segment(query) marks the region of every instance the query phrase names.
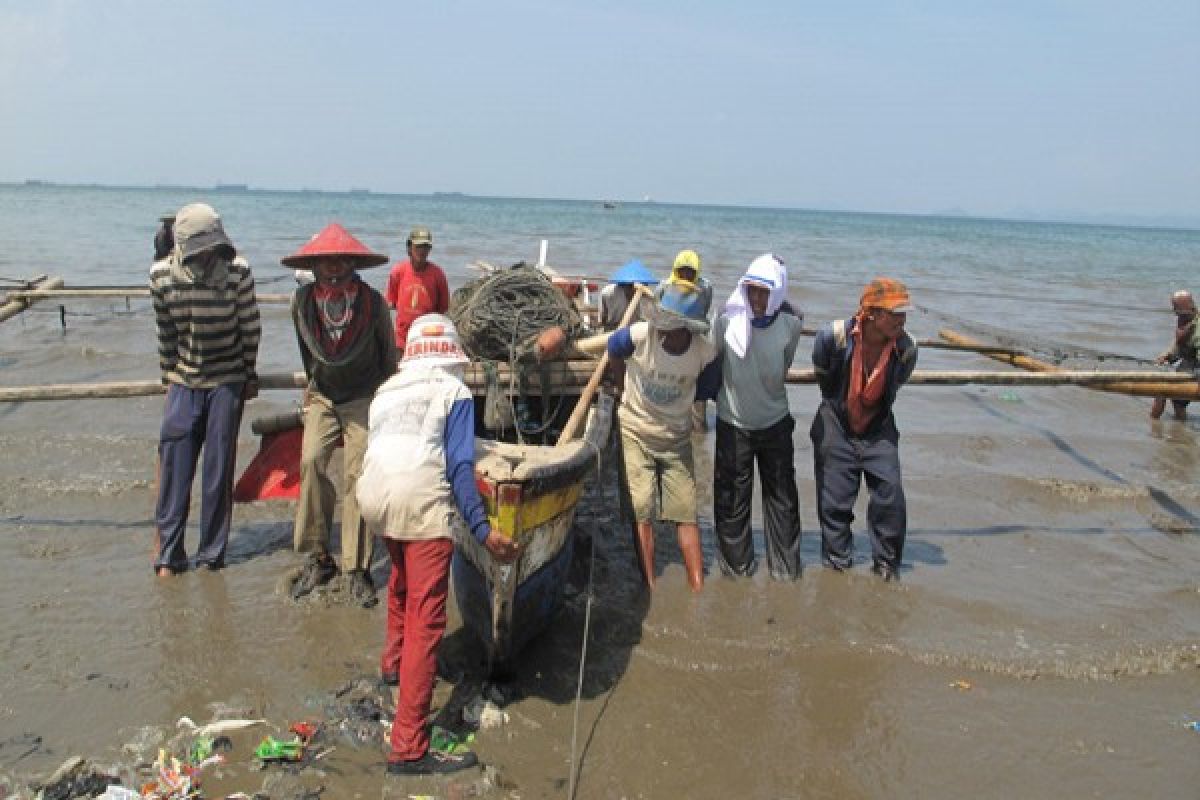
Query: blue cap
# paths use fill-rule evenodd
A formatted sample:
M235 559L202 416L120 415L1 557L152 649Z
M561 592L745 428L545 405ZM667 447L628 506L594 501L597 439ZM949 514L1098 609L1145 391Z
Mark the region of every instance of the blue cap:
M629 261L617 270L611 277L611 283L625 285L640 284L648 286L658 285L659 280L638 258Z

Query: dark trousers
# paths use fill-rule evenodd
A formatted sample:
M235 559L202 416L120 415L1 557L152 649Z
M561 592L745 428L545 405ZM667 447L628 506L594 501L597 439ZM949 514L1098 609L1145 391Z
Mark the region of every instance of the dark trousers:
M184 536L189 513L191 489L198 461L203 450L201 534L195 562L216 567L223 566L230 528L237 437L243 405L243 382L209 389L193 389L175 384L169 385L160 435L158 493L155 516L158 535L158 553L153 566L180 571L188 567Z
M718 418L716 428L716 446L714 462L714 516L720 568L728 574L751 575L757 568L751 532L751 507L755 463L757 463L761 486L767 563L772 579L795 579L800 573L801 522L799 518L792 435L795 423L790 413L774 426L760 430L744 430Z
M853 546L851 524L854 518L853 510L861 482L865 478L869 494L867 521L874 563L899 569L906 533L906 508L898 451L899 432L890 413L878 432L866 437L851 436L846 433L832 408L823 402L814 418L810 434L813 442L818 515L822 531L822 558L827 565L840 569L848 568L852 562Z

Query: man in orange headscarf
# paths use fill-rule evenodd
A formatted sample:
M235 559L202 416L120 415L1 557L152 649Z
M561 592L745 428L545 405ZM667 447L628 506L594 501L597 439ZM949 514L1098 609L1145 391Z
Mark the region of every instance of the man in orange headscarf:
M822 559L825 566L840 571L851 567L853 547L851 528L854 505L864 476L869 490L867 522L872 548L872 571L889 581L898 580L906 529L906 510L898 452L898 433L891 409L898 391L913 373L917 359L917 345L904 329L911 302L905 285L897 280L882 277L872 280L862 291L859 310L854 317L829 324L817 333L812 357L823 399L812 425L818 514L822 531Z

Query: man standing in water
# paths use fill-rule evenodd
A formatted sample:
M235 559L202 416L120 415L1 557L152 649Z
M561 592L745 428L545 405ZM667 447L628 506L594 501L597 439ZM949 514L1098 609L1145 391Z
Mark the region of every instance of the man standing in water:
M1173 293L1171 300L1173 310L1176 316L1176 328L1172 347L1155 360L1159 365L1176 364L1176 371L1195 373L1200 365L1197 358L1200 351L1200 331L1197 326L1197 311L1192 294L1186 290L1179 290ZM1174 418L1178 420L1186 420L1188 400L1172 400ZM1159 419L1165 409L1166 398L1155 398L1151 411L1151 419Z
M382 661L384 682L399 685L387 770L392 774L413 775L456 772L478 763L472 752L449 753L432 749L426 724L436 672L436 648L445 630L449 572L455 537L474 536L498 561L511 562L519 554L515 543L491 529L474 478L474 400L462 377L467 360L452 322L444 315L432 314L419 317L410 327L405 354L397 374L382 385L371 404L369 442L357 490L360 504L371 530L383 538L392 561L387 598L387 625Z
M781 260L769 253L754 259L734 290L716 324L715 341L720 353L721 385L718 395L713 487L715 529L721 569L731 575L752 575L757 566L751 532L751 506L756 461L760 478L768 569L772 578L789 581L800 576L800 524L792 435L795 425L788 403L786 380L802 331L802 316L786 309L787 271Z
M384 295L389 306L395 310L395 345L398 351L404 352L409 327L416 318L429 313L445 313L449 306L449 291L445 275L439 266L428 259L433 243L431 232L425 227L412 228L406 243L408 259L395 265L390 273Z
M618 330L609 338L607 354L614 363L625 365L624 392L619 417L624 476L631 497L636 523L635 545L646 584L652 590L655 584L653 523L656 497L660 497L658 518L675 523L690 587L698 593L703 585L703 556L697 523L695 477L691 438L692 424L689 410L697 394L697 385L716 380L716 347L704 335L709 330L700 295L692 285L679 282L666 287L645 321Z
M873 572L887 581L898 580L906 530L906 509L898 451L899 434L891 411L898 391L911 375L917 360L917 345L904 329L906 314L911 308L909 293L902 282L882 276L871 281L862 291L858 313L850 319L836 320L817 332L812 358L823 399L809 431L813 442L818 515L822 531L822 560L827 567L840 571L851 567L853 547L851 528L854 504L864 476L869 490L867 521L872 546Z
M260 322L253 277L247 263L238 256L214 208L198 202L182 207L174 218L174 241L170 255L154 263L149 278L155 315L162 382L168 387L160 438L156 521L158 544L154 567L161 578L187 570L184 535L189 512L191 488L201 448L204 454L201 532L195 563L213 570L223 567L230 528L237 435L244 402L258 395L256 364L260 335Z
M358 509L356 486L367 441L368 410L376 389L396 370L396 355L390 318L382 296L360 279L357 270L387 263L387 256L373 253L341 226L333 222L295 253L281 260L285 266L313 271L316 282L299 287L292 298L291 311L304 368L309 381L305 394L305 413L300 475L300 491L294 526L294 550L311 555L292 587L292 597L301 597L336 577L339 569L329 550L337 491L328 475L329 464L340 438L343 449L342 484L341 570L347 573L349 593L354 602L368 609L376 604L375 590L369 572L371 553L370 539Z

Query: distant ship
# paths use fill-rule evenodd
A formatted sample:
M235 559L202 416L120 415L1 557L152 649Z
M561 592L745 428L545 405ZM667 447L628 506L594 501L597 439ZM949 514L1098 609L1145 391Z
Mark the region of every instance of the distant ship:
M215 191L222 192L243 192L248 191L249 188L247 184L235 183L217 183L214 188Z
M349 191L350 194L361 195L370 194L370 189L366 188L351 188Z
M604 201L602 206L606 209L615 209L618 207L618 203L611 201Z

